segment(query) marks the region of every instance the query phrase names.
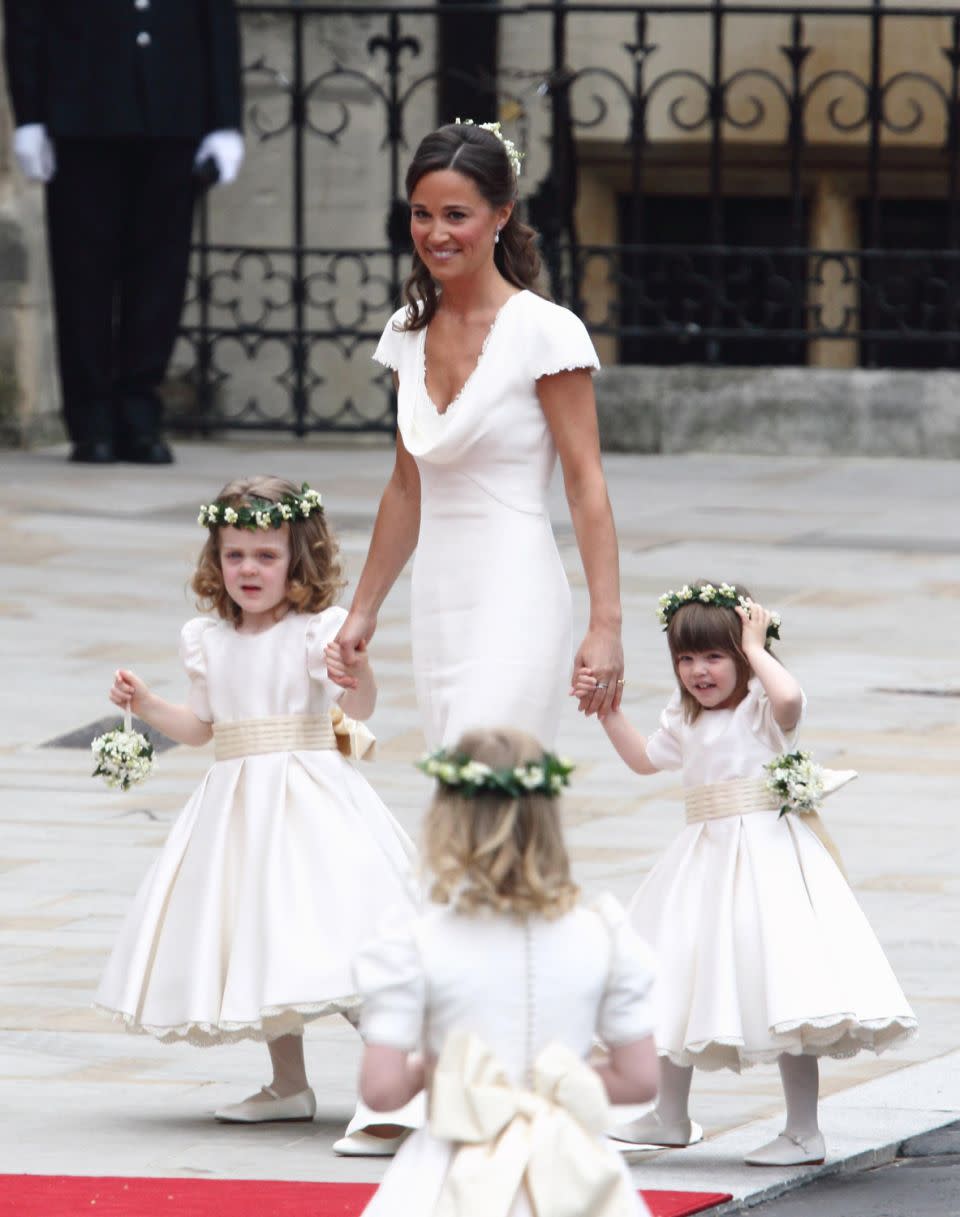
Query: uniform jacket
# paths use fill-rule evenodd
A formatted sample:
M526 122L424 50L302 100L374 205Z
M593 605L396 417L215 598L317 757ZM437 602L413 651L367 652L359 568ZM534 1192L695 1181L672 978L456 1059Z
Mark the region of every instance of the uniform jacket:
M212 130L242 128L242 104L238 23L234 0L3 0L5 19L5 53L9 87L17 125L43 122L53 137L113 137L136 136L197 138Z

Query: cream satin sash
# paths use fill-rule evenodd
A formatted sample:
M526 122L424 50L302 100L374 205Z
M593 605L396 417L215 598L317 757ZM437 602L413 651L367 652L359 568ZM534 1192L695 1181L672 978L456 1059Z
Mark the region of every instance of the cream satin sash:
M778 810L781 804L779 796L769 790L763 778L745 778L693 787L685 791L686 821L690 824L765 811ZM839 850L818 812L814 810L800 813L804 822L823 844L846 879L846 871ZM842 771L823 769L824 798L858 776L855 770Z
M337 705L326 715L287 715L213 724L215 759L220 761L277 752L336 750L353 759L373 759L376 739L364 724L347 717Z
M436 1137L458 1143L433 1217L506 1217L524 1181L533 1213L558 1217L636 1217L637 1205L617 1159L598 1140L610 1121L606 1095L600 1076L571 1051L557 1042L542 1050L533 1065L531 1090L514 1085L486 1045L470 1032L454 1032L448 1037L434 1073L430 1101L430 1130Z

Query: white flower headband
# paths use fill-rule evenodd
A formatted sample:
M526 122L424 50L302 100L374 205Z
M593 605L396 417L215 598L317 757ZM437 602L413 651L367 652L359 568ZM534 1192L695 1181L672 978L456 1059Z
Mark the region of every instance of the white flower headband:
M425 774L436 779L441 786L452 789L465 798L472 798L482 793L492 793L516 799L526 795L539 794L555 797L569 784L569 776L575 767L572 762L548 752L538 761L531 761L510 769L496 770L482 762L440 748L424 757L415 764Z
M521 161L524 154L518 149L514 142L504 135L499 121L487 123L477 124L471 119L462 120L458 116L455 120L455 125L476 126L480 129L489 132L499 140L503 146L512 169L515 179L519 178L521 170Z
M285 494L277 503L251 495L249 503L236 507L218 500L211 504L201 504L197 522L202 526L213 527L225 525L252 531L280 528L285 523L309 518L313 514L322 510L322 496L303 482L299 494Z
M734 586L722 582L718 589L708 582L694 586L685 585L678 591L668 591L659 597L657 615L660 623L665 631L672 617L686 604L697 602L726 608L749 607L749 601L738 594ZM771 613L771 619L767 629L767 637L779 640L780 634L781 616L777 613Z

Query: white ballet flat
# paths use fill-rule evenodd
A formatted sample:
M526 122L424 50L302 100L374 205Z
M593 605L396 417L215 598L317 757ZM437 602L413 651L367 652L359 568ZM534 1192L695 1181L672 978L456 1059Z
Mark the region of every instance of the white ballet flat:
M613 1130L607 1136L616 1143L615 1148L622 1152L640 1149L681 1148L697 1143L703 1139L703 1131L700 1125L690 1120L667 1123L661 1120L655 1111L649 1113Z
M341 1156L382 1156L386 1157L393 1156L412 1130L408 1129L393 1137L377 1137L362 1131L353 1132L334 1142L332 1148L335 1153Z
M818 1133L801 1138L783 1132L770 1142L749 1153L744 1160L746 1164L757 1166L794 1166L823 1163L825 1159L825 1143L822 1134Z
M247 1124L280 1121L312 1121L316 1113L316 1100L313 1090L308 1088L289 1096L281 1097L270 1087L263 1087L259 1093L267 1098L254 1096L236 1104L229 1105L214 1112L214 1118L219 1122Z

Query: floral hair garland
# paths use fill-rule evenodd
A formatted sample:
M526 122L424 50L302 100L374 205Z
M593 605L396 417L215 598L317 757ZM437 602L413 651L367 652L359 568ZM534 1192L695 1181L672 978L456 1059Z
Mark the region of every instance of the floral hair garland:
M516 799L530 794L541 794L555 798L569 783L569 776L574 768L573 763L546 751L540 761L532 761L510 769L494 769L484 763L465 756L439 749L423 757L416 765L421 771L437 780L442 786L455 791L463 797L472 798L480 794L492 793Z
M480 129L491 133L502 143L513 172L515 179L519 178L521 170L521 161L524 154L517 148L516 144L502 133L500 121L487 123L477 124L471 119L462 120L458 116L455 121L456 125L472 126L476 125Z
M690 603L697 602L726 608L749 607L748 599L738 594L733 586L722 582L718 589L708 582L694 587L685 584L679 591L669 591L660 596L658 603L657 618L665 631L670 621L679 609ZM773 612L766 633L767 638L780 640L781 616Z
M237 507L219 501L201 505L197 522L204 527L230 526L253 531L280 528L285 523L309 518L313 514L322 510L322 496L303 482L300 494L286 494L277 502L251 496L250 503Z

